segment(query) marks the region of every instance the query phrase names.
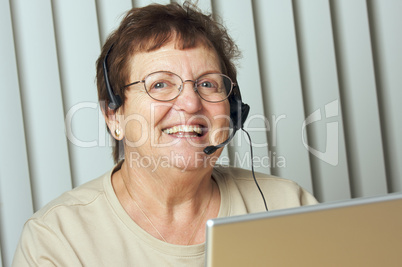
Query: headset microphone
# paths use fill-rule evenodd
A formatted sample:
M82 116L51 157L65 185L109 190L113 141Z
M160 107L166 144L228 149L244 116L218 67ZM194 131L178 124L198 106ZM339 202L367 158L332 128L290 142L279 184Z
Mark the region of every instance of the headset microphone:
M218 149L228 144L233 138L238 129L242 129L245 121L249 113L250 107L246 104L242 102L241 97L240 90L237 84L233 89L232 95L229 100L230 106L230 117L233 124L232 128L233 128L232 132L226 140L220 144L211 146L208 146L203 150L205 154L209 155L213 153Z
M225 141L218 145L214 146L208 146L202 151L208 155L212 154L213 153L218 149L226 145L231 141L235 134L235 131L233 131L229 137L229 138L225 140Z

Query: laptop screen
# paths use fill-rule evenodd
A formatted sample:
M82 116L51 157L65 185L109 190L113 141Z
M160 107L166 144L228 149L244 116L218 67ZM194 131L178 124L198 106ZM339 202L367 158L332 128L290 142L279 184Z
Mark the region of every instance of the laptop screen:
M221 266L362 266L402 266L402 192L378 197L355 199L341 202L320 204L311 206L231 217L212 219L207 222L206 265L210 267Z

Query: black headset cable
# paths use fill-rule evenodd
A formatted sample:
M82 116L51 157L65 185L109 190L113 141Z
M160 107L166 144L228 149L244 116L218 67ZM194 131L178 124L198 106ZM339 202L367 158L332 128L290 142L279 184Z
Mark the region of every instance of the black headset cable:
M255 176L254 168L253 157L253 151L251 138L248 132L242 127L241 129L246 133L250 143L250 150L251 162L252 174L256 185L262 197L266 211L268 211L268 209L266 201L263 193L261 189Z

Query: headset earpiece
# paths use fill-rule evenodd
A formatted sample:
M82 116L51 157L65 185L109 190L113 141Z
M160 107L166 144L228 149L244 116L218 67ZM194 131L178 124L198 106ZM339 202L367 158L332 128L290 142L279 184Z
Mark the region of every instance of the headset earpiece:
M110 52L112 49L113 45L112 45L107 52L103 61L103 67L104 79L107 93L109 98L109 102L108 106L111 110L115 110L119 108L122 104L122 101L120 96L114 94L113 89L110 83L108 75L107 60L108 57Z
M233 130L236 131L242 128L248 116L250 108L250 106L242 102L240 91L238 85L235 85L233 89L232 95L229 100L230 100L230 117L232 121L233 125Z
M230 112L230 118L232 123L231 125L232 131L227 139L223 142L217 145L208 146L204 149L204 153L208 155L212 154L218 149L228 144L232 139L237 131L238 130L243 128L244 123L247 118L250 109L249 105L242 102L239 88L236 84L233 88L232 93L229 98Z
M242 129L247 118L250 110L250 106L249 105L242 102L241 105L241 129Z

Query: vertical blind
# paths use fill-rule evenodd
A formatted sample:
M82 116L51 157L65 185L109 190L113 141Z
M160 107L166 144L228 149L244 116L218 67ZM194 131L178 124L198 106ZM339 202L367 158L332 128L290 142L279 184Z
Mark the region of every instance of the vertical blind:
M402 113L402 31L402 1L394 0L198 0L198 7L221 18L244 55L238 62L238 80L244 102L251 106L251 112L245 126L253 139L255 170L294 180L313 193L322 202L385 194L402 191L402 121L399 117ZM2 131L0 131L0 265L9 267L24 223L34 212L65 191L97 177L112 167L111 144L97 101L95 81L95 62L106 37L117 25L127 9L150 4L149 0L88 0L50 1L0 0L0 50ZM220 163L251 169L249 143L240 131L221 156Z

